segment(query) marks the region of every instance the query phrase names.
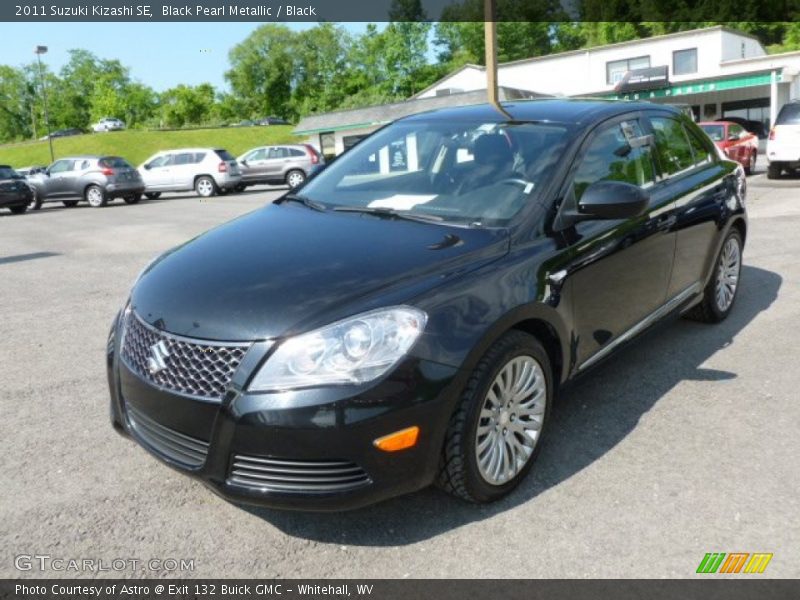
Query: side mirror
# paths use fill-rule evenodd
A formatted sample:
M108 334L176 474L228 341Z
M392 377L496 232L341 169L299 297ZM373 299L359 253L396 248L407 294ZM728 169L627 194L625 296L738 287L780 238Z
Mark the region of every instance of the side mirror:
M731 133L728 137L728 141L736 141L740 139L740 135L735 133Z
M239 161L242 165L246 166L248 165L248 161L245 159L241 159L243 160Z
M142 167L146 170L150 170L151 166L150 163L145 163Z
M578 203L577 212L574 216L579 220L598 219L622 219L636 217L643 213L648 205L649 198L646 192L639 187L625 182L615 181L598 181L586 188Z

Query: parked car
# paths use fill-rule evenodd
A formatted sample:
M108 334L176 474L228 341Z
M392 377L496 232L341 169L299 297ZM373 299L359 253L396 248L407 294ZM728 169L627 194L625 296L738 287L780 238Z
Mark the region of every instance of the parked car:
M769 134L767 145L767 155L768 163L767 178L774 179L780 177L782 171L795 172L800 168L800 100L795 100L785 104L781 109Z
M727 157L740 163L748 175L754 171L757 159L759 144L757 135L746 130L737 123L725 121L715 121L713 122L702 122L698 124L718 147L722 150Z
M202 197L209 197L218 193L225 194L237 188L242 180L237 160L228 152L220 148L190 148L159 152L148 159L138 168L146 186L145 195L151 199L159 197L162 192L176 192L193 190Z
M32 165L16 169L16 172L26 178L41 172L45 171L47 167L44 165Z
M738 117L729 116L716 120L719 121L724 121L736 123L741 126L747 131L756 135L760 139L767 139L768 135L768 132L764 124L760 121L750 120Z
M241 169L242 179L239 189L243 189L249 185L264 184L286 184L292 188L302 185L310 174L326 161L311 144L297 144L295 145L265 146L250 149L237 159Z
M28 208L38 209L46 202L61 202L67 207L74 207L83 199L92 207L101 207L116 198L123 198L127 204L134 204L140 201L144 188L144 183L134 167L121 157L87 155L61 158L57 160L44 171L29 177L28 182L34 194Z
M18 173L9 165L0 165L0 208L7 208L14 214L21 214L25 213L32 198L32 192L22 175Z
M273 116L269 116L261 119L257 121L257 124L262 126L277 125L289 125L290 123L285 119L278 117Z
M103 118L98 122L92 125L92 130L95 132L105 132L110 131L125 130L125 123L119 119L113 118Z
M112 424L160 459L238 501L291 509L348 509L437 483L446 491L472 502L490 502L511 493L534 464L555 398L566 383L588 371L655 324L681 314L713 324L729 316L738 290L747 228L744 172L738 163L720 158L711 140L679 110L647 103L549 99L505 104L505 115L488 105L441 109L400 119L359 143L302 188L161 255L143 271L113 324L107 349ZM401 139L407 144L406 171L389 171L390 150Z
M54 131L50 133L49 137L52 138L68 137L73 136L80 135L84 134L84 131L78 128L68 128ZM48 135L41 137L39 141L44 141L48 139Z

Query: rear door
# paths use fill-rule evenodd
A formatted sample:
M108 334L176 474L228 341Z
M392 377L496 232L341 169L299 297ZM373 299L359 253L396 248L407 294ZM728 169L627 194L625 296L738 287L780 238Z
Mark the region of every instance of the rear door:
M676 116L659 113L648 113L650 124L655 137L660 174L658 187L667 190L675 198L676 234L676 254L667 294L670 298L684 294L700 293L705 285L705 274L715 252L719 234L718 223L730 191L724 178L736 168L734 163L720 160L708 138L696 130L694 124Z
M194 181L197 170L198 157L201 161L204 153L186 152L175 153L172 168L172 183L171 187L176 190L187 190L194 188Z
M654 152L641 122L641 116L637 113L612 120L598 126L584 142L567 180L562 210L574 211L581 196L592 183L605 180L624 181L640 187L650 196L649 205L643 214L632 219L598 220L580 221L564 229L562 233L572 260L565 274L571 286L577 363L578 369L586 368L608 354L619 343L631 336L664 306L675 251L674 200L668 190L657 187Z
M273 180L278 180L282 179L284 168L289 159L289 155L286 148L278 146L268 148L263 172L266 179Z

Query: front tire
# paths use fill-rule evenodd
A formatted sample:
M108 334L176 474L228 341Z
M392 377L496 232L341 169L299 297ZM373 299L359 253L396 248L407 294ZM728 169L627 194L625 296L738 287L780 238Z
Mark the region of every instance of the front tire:
M545 427L552 401L552 372L548 355L536 338L522 331L511 331L495 342L482 358L473 371L448 426L437 483L441 489L464 500L475 503L486 503L500 499L512 491L531 469L540 449L540 439Z
M306 179L306 176L304 172L300 170L295 169L288 172L285 178L286 184L292 189L296 188L304 183Z
M19 206L16 206L8 207L12 214L19 215L24 214L28 209L28 205L17 205Z
M216 184L212 178L208 176L200 176L195 183L195 192L201 197L206 198L214 196L217 192L217 188Z
M145 193L145 198L152 200L158 199L161 195L161 192L149 192Z
M32 188L32 196L31 200L27 206L28 209L33 210L40 210L43 204L41 196L39 192L34 188Z
M711 323L717 323L723 321L730 313L734 305L740 282L742 261L742 251L743 245L741 235L738 230L732 229L726 237L715 262L714 272L704 291L703 300L685 314L688 318L702 322Z
M132 194L134 195L125 196L123 201L127 204L131 205L139 203L143 195L139 194Z
M755 170L756 163L757 159L757 151L752 151L750 157L748 161L748 165L744 169L746 175L751 175Z
M94 208L99 208L107 205L108 199L103 189L96 185L91 185L85 189L85 199L90 206Z

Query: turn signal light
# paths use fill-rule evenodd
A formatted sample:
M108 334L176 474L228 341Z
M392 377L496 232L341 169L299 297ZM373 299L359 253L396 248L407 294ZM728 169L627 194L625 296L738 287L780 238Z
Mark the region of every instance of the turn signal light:
M379 438L373 442L374 446L381 450L388 452L393 452L413 447L417 442L419 431L419 426L414 426L395 432Z

